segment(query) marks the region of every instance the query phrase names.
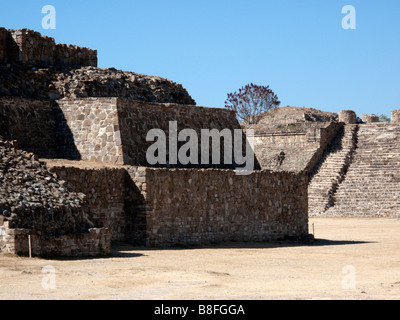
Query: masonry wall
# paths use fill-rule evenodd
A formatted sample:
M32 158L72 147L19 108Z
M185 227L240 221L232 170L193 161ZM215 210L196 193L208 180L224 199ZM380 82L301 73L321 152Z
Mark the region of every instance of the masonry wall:
M28 29L12 30L8 30L0 32L0 39L9 36L10 34L15 43L9 42L8 41L6 51L16 50L12 46L17 45L17 54L15 54L11 57L8 57L8 61L18 61L28 66L35 67L64 66L68 67L91 66L97 67L97 51L87 48L70 45L60 44L56 44L54 39L46 36L43 36L39 33Z
M199 163L201 162L200 155L201 150L200 145L201 129L215 129L219 132L228 128L233 135L235 129L242 130L233 112L227 110L175 104L167 104L146 102L117 98L84 98L80 99L62 99L57 101L57 105L64 120L60 119L57 120L58 127L69 130L73 138L68 138L68 134L62 132L60 136L67 138L67 144L60 140L57 144L62 151L60 155L63 158L78 159L106 163L136 166L151 166L146 159L146 153L148 149L154 142L146 141L147 134L152 129L160 129L165 132L168 142L170 121L176 121L178 126L178 132L184 129L194 129L199 137ZM234 168L232 164L225 164L223 149L225 140L221 139L221 156L220 163L213 166L220 168ZM213 167L211 159L204 167ZM179 162L175 167L184 167ZM179 142L178 147L182 146L185 142ZM245 139L244 132L241 137Z
M316 129L318 133L316 135L316 139L319 143L319 145L315 152L312 155L304 169L305 172L310 173L314 168L317 164L320 159L331 143L339 133L341 128L343 128L343 123L332 122L325 126L319 129ZM311 137L310 134L309 132L309 137Z
M393 110L391 113L391 123L395 124L399 124L400 122L400 109L398 110Z
M6 140L17 140L19 148L32 152L41 157L55 157L57 153L57 148L55 138L55 134L56 126L54 116L54 106L53 102L44 100L35 100L20 98L4 98L0 97L0 133Z
M146 202L147 192L146 167L137 167L125 166L126 173L125 178L125 212L126 216L125 239L128 243L141 246L145 246L147 242L147 209Z
M212 108L173 104L166 104L143 102L125 99L117 99L117 105L119 124L121 134L125 164L140 166L149 166L146 157L146 150L155 142L146 142L147 133L152 129L162 129L166 134L168 143L169 131L169 122L177 121L178 132L184 129L192 129L196 131L200 145L201 129L216 129L220 131L228 128L233 135L235 129L242 130L233 112L224 109ZM223 150L223 140L221 140L221 155L220 164L213 167L225 168L232 168L233 166L229 164L224 165ZM169 164L169 166L183 167L183 165L178 163L179 165ZM184 144L186 142L179 142L178 148ZM202 167L212 167L210 160L210 165L206 165ZM199 158L199 167L201 167L200 155ZM199 155L201 149L199 146ZM167 155L167 162L169 158Z
M75 192L80 192L86 195L86 199L88 206L88 210L89 220L93 222L96 226L109 228L112 236L112 241L125 241L125 235L126 216L125 211L125 194L126 190L125 185L125 170L121 168L104 167L100 168L87 167L83 164L79 164L60 165L56 163L52 164L50 160L47 164L47 166L51 172L56 173L59 179L66 181L66 187Z
M60 130L70 130L72 137L71 139L65 132L60 132L59 136L66 140L57 142L61 151L59 157L80 160L86 160L106 163L119 164L123 164L122 145L117 113L116 98L87 98L85 99L63 99L57 101L59 112L59 118L65 118L58 120Z
M379 116L377 116L373 114L363 114L362 117L362 121L366 123L375 123L380 122L380 120Z
M89 230L86 234L77 234L54 237L47 237L35 235L31 235L31 251L32 255L53 255L58 257L62 256L77 257L103 255L110 254L111 250L110 240L111 236L110 231L106 228L94 228ZM25 229L12 229L5 225L0 226L0 253L17 254L29 254L29 244L28 236L31 230Z
M318 149L320 145L320 142L316 140L308 140L307 133L305 132L297 132L293 133L289 132L279 132L275 133L256 133L255 138L255 153L261 164L263 169L281 171L300 171L305 168L314 154ZM284 151L284 158L282 162L279 162L279 155Z
M201 167L200 149L201 136L200 129L216 129L218 133L227 128L233 137L234 129L241 130L239 123L232 112L226 110L183 105L140 102L132 100L115 98L99 98L63 99L55 101L47 100L37 100L21 98L0 97L0 134L10 140L18 140L20 148L33 152L43 158L60 158L74 160L85 160L117 165L150 166L147 161L146 156L147 149L155 142L146 142L147 133L152 129L162 129L169 138L169 121L176 121L178 125L178 131L185 129L194 129L199 137L199 153L198 158L200 165L192 165L196 167ZM224 154L224 140L221 139L220 154L221 152L220 164L213 165L211 160L202 167L233 168L233 164L225 163ZM179 162L175 167L185 167ZM178 148L182 145L186 142L178 142ZM257 160L254 168L258 168ZM242 141L244 149L246 142ZM243 140L246 134L242 133ZM211 139L210 150L212 150Z
M256 131L255 136L255 153L263 169L269 170L298 172L303 171L311 171L329 144L337 133L341 125L335 121L329 123L321 123L299 124L299 128L289 131L278 129L274 132L264 132ZM279 163L278 158L281 152L286 153L283 162Z
M2 28L0 28L0 63L8 61L7 60L7 42L8 32L6 29Z
M167 247L175 245L199 245L227 241L266 241L288 236L300 236L308 233L308 213L307 180L306 175L283 172L257 171L247 176L239 176L232 170L204 169L160 169L128 166L99 168L81 167L70 165L61 166L47 162L49 169L67 182L66 186L76 192L82 192L87 195L89 219L99 226L110 229L112 241L124 241L137 245L145 245L151 247Z
M147 236L146 231L146 188L147 184L146 179L146 168L142 167L120 166L101 166L91 167L80 162L72 162L56 160L47 160L46 164L50 171L57 174L58 178L66 181L66 187L75 192L85 193L88 206L88 215L90 220L97 226L102 227L106 227L110 230L112 241L125 241L137 245L145 245Z
M233 170L189 170L147 169L146 174L147 187L146 192L147 220L147 245L153 247L178 245L188 245L205 244L224 241L264 241L277 239L286 236L299 236L308 232L307 177L303 175L280 172L259 171L247 176L237 176Z

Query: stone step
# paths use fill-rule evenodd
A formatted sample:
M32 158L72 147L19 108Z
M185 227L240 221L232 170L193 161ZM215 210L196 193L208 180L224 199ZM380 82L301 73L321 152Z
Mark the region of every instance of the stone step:
M309 210L310 214L318 214L325 211L329 206L331 202L331 195L342 178L343 180L343 174L350 159L351 154L355 146L356 136L356 127L345 126L336 136L321 159L310 179L309 188Z
M324 212L329 215L349 215L352 211L359 212L369 215L392 213L395 211L400 212L400 140L396 143L393 139L389 145L377 139L380 135L388 135L386 128L368 128L360 126L358 137L358 148L354 156L353 161L346 175L345 179L338 189L334 197L335 205ZM400 126L397 126L396 134L400 137Z

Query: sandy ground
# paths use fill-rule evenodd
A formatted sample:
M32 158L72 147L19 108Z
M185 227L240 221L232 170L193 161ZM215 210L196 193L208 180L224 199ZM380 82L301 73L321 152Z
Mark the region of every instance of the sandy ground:
M310 245L290 243L231 243L208 248L159 250L150 250L124 245L114 247L112 257L80 260L48 260L23 258L11 256L0 256L0 299L23 299L27 300L52 299L112 299L181 300L190 299L211 300L308 299L400 299L400 219L312 218L310 222L310 232L313 224L318 241Z

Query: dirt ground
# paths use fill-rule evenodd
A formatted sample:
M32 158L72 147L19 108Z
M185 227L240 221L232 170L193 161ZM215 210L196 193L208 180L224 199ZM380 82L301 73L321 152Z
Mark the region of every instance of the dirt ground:
M229 243L208 248L157 250L151 250L123 245L114 247L111 258L54 260L31 259L6 255L0 256L0 299L35 300L47 299L80 300L107 299L183 300L188 299L217 300L334 299L385 299L389 300L400 299L400 219L340 218L312 218L310 222L310 233L314 228L317 241L309 245L286 242L278 243Z

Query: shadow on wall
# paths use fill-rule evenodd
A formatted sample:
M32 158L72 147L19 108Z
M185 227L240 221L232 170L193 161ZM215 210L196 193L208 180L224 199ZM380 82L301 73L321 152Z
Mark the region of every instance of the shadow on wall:
M20 60L22 53L20 49L15 41L11 35L7 33L6 40L6 60L7 62L16 61Z
M75 143L74 136L70 128L63 112L57 103L54 103L53 109L54 113L55 123L55 141L57 158L72 160L81 160L81 155Z
M53 159L62 158L73 160L80 160L81 156L75 144L73 135L68 125L65 117L62 111L56 102L47 100L32 100L21 98L0 98L0 135L7 140L16 140L18 143L18 148L33 153L41 158Z
M133 245L142 246L146 246L147 230L147 220L146 215L147 209L145 197L141 189L142 182L138 181L142 178L137 176L139 175L134 167L126 169L125 174L125 197L124 208L126 220L125 229L125 241Z

